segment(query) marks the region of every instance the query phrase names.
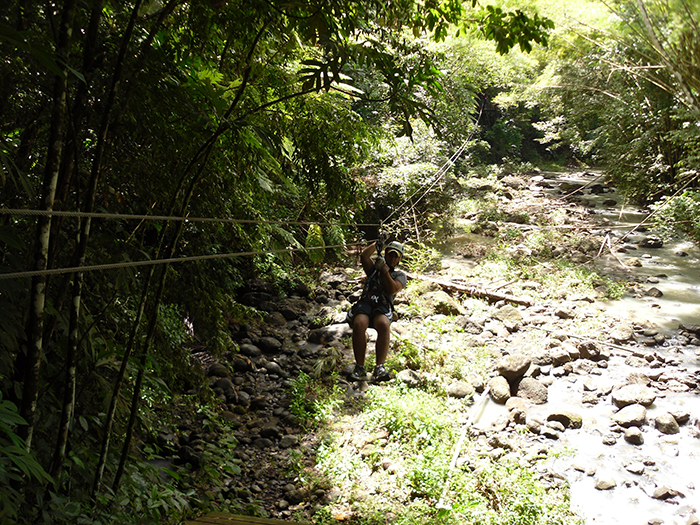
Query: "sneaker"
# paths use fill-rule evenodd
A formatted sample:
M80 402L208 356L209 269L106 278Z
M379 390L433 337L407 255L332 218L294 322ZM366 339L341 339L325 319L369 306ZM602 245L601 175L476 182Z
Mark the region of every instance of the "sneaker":
M355 367L349 376L350 380L355 381L366 381L367 377L367 373L365 368L357 363Z
M382 382L389 381L391 377L389 373L383 364L375 367L372 378L374 382Z

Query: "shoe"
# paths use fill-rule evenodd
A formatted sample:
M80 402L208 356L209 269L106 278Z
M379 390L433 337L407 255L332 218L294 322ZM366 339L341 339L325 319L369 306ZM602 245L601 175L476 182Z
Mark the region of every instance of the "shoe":
M355 367L349 376L350 380L355 381L367 381L367 374L366 369L362 366L356 363Z
M375 367L372 377L373 382L382 382L389 381L391 378L390 373L386 369L383 364Z

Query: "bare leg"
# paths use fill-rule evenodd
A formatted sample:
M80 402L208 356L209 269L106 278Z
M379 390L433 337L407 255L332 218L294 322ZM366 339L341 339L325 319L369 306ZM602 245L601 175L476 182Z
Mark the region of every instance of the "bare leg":
M381 314L374 317L374 326L377 332L376 351L376 364L380 365L385 363L388 356L390 337L390 323L388 318L385 315Z
M355 318L353 324L353 331L352 336L353 350L356 363L363 367L365 363L367 341L366 338L366 331L369 325L369 317L364 314L358 314Z

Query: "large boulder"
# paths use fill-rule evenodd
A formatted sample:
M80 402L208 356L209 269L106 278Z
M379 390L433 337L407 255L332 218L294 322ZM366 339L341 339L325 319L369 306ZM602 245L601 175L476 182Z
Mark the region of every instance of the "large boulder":
M516 353L505 356L498 361L496 368L499 374L504 377L510 382L516 381L525 375L531 364L531 359L522 353Z
M525 377L518 384L515 395L518 397L529 400L536 404L543 404L547 402L548 396L548 391L546 386L534 378L529 377Z
M421 306L426 309L429 315L439 314L446 315L466 315L467 313L466 309L455 299L444 291L434 291L426 294L421 297L420 302Z
M648 407L655 401L656 397L654 390L644 386L636 384L624 386L612 392L612 400L615 406L619 408L623 408L630 405L639 404Z
M624 428L628 428L633 426L640 427L646 423L647 411L643 405L639 404L632 404L623 408L613 416L613 420L619 425Z

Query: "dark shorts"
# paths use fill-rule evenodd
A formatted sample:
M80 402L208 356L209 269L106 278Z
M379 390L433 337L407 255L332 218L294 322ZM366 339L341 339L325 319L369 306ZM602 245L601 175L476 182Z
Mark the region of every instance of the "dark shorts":
M369 318L369 326L373 328L373 320L378 315L383 315L387 317L391 323L393 319L393 311L391 307L383 304L372 303L369 299L362 299L354 304L348 313L346 320L351 328L352 327L357 314L366 314Z

